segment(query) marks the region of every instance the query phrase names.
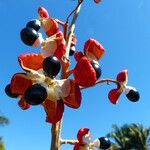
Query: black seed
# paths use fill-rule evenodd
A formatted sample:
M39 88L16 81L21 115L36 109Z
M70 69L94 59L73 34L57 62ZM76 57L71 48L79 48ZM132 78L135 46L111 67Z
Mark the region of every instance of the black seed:
M6 95L12 98L16 98L20 95L14 94L12 93L10 88L10 84L9 84L5 87L5 91Z
M139 92L132 89L131 89L127 95L126 93L126 96L129 100L133 102L137 102L139 100L140 96Z
M105 137L101 137L99 138L100 144L100 149L104 149L102 150L108 149L111 145L111 143L109 139Z
M42 103L47 97L47 93L46 89L41 85L39 84L35 84L31 86L25 91L24 96L26 102L31 105L37 105Z
M101 73L101 69L98 63L94 61L91 61L91 65L92 65L96 73L96 78L99 79L101 75L102 71Z
M37 31L40 29L41 25L40 26L40 21L36 19L29 21L26 25L26 27L28 27L32 28Z
M69 56L73 56L75 52L76 51L75 46L73 46L70 48L69 55Z
M39 35L36 30L32 29L34 28L27 27L23 29L22 29L20 33L20 34L21 39L24 43L25 44L29 46L32 46L37 39L38 39Z
M52 78L56 76L59 72L61 67L59 60L58 61L57 57L53 56L48 56L50 57L45 58L43 62L43 69L48 76Z

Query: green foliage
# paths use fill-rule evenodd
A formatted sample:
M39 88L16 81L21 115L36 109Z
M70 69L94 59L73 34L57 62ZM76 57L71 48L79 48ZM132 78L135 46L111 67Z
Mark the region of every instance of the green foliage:
M10 122L9 121L6 117L2 116L0 116L0 125L6 125Z
M0 136L0 150L5 150L4 145L2 141L2 138Z
M0 116L0 126L6 125L10 122L9 121L6 117L2 116ZM0 150L5 150L4 145L2 139L2 137L0 137Z
M112 147L111 150L148 150L149 148L149 142L150 128L144 128L142 125L138 124L132 124L128 125L126 124L121 127L116 126L118 125L113 125L113 130L115 131L110 132L107 136L113 139L115 142Z

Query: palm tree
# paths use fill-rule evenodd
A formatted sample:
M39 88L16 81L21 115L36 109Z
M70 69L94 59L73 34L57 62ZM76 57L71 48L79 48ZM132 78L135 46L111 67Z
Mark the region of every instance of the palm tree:
M1 138L0 139L0 150L5 150L4 145Z
M10 122L9 121L6 117L2 116L0 116L0 126L6 125ZM5 150L4 145L2 139L2 137L0 137L0 150Z
M110 132L107 136L111 138L115 141L112 145L111 150L148 150L149 148L149 142L150 128L144 128L142 125L138 124L132 124L128 125L126 124L119 128L117 125L113 125L113 127L114 131Z

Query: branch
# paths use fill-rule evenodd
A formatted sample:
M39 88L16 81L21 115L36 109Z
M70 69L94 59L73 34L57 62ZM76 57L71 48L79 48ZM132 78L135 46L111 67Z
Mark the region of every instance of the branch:
M80 0L82 1L79 1L77 6L76 7L68 16L66 20L67 23L69 19L72 14L77 10L79 6L83 1L84 0Z
M99 84L105 83L106 82L109 86L110 83L114 83L118 85L121 85L119 84L121 83L116 80L111 79L107 78L106 79L102 79L97 81L95 84L95 85L91 86L92 87L96 85ZM86 89L91 87L82 87L80 88L81 90Z
M61 140L61 146L63 144L67 144L74 145L79 141L77 140Z
M67 38L66 37L67 34L66 33L68 25L68 21L66 21L64 31L65 36L66 40L66 52L63 58L62 59L62 68L61 79L66 79L68 75L69 75L73 72L72 71L68 71L69 65L70 67L69 54L72 40L72 36L74 32L75 26L75 22L78 16L81 6L81 4L83 0L77 5L77 6L75 10L74 9L74 14L71 24L69 28L69 32ZM51 146L50 150L60 150L60 144L65 143L63 142L61 143L60 136L61 132L62 118L57 124L53 124L51 130L52 135L51 140Z
M74 31L75 27L75 23L76 21L81 8L82 0L79 4L78 2L77 8L76 6L75 13L73 10L74 14L74 15L71 23L69 27L69 31L67 40L67 44L65 57L68 58L69 57L69 53L72 40L72 38Z
M69 27L69 32L68 34L66 44L67 42L66 47L66 52L63 58L62 59L62 71L61 78L64 79L68 77L66 73L68 72L68 69L70 65L69 56L70 49L73 35L74 34L75 24L76 21L81 8L81 3L82 5L83 0L79 3L78 3L77 7L76 7L72 21Z

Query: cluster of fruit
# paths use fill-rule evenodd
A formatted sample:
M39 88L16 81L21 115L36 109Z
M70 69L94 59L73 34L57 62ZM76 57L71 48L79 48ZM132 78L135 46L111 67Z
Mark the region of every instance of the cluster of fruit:
M66 49L66 41L63 34L59 29L57 20L50 17L46 9L41 6L38 10L39 15L39 19L32 20L27 23L25 28L21 29L20 36L24 44L31 46L35 48L41 46L40 54L31 53L23 54L18 56L18 60L21 67L26 73L16 73L12 78L10 84L6 85L5 91L8 96L15 98L20 98L18 103L20 107L24 110L28 109L32 105L37 105L42 104L46 112L47 116L46 121L54 124L60 120L62 116L64 109L64 104L72 108L79 108L81 103L81 93L80 86L86 87L93 86L101 74L101 70L98 61L104 53L104 49L95 39L90 39L85 42L84 49L84 54L81 52L75 52L76 39L74 35L72 38L70 55L74 55L77 62L76 66L73 70L74 79L63 79L57 80L56 78L60 71L63 63L63 57L65 53ZM42 27L45 33L49 37L44 40L42 34L38 33L41 27Z
M97 140L92 141L92 137L88 128L82 128L78 131L77 136L78 142L76 142L74 146L74 150L89 150L95 148L104 150L108 149L111 145L111 144L110 140L106 137L102 137L95 139Z
M63 26L65 25L56 19L51 18L45 8L41 7L38 9L39 19L32 20L27 23L25 28L21 30L20 36L23 43L29 46L35 47L41 46L40 52L38 54L32 53L23 54L18 56L18 60L21 67L26 73L16 73L12 78L10 84L6 85L5 91L7 95L13 98L20 98L18 104L23 110L27 109L32 105L37 105L42 104L46 112L46 121L54 124L60 120L63 114L64 110L64 104L72 108L79 108L81 103L81 88L85 88L93 86L97 84L102 72L98 61L101 59L105 52L103 46L97 41L93 39L90 39L85 42L83 52L79 51L75 51L76 39L73 34L71 45L70 56L74 55L74 57L77 62L72 72L74 79L57 79L57 75L58 75L63 65L63 58L66 52L66 40L63 33L59 29L59 23ZM119 97L123 91L125 91L127 98L132 101L138 101L139 97L139 94L136 89L128 86L126 86L127 82L127 70L122 70L117 76L116 82L118 83L116 89L112 89L109 93L109 97L110 101L115 105ZM48 38L43 39L42 34L38 32L42 26L44 31Z
M117 103L120 96L124 91L126 96L130 101L135 102L137 102L139 100L140 96L139 92L133 87L131 86L127 86L128 78L128 72L127 70L123 70L121 71L117 74L116 81L118 82L117 87L117 88L110 90L110 91L108 95L108 97L111 103L115 104Z

